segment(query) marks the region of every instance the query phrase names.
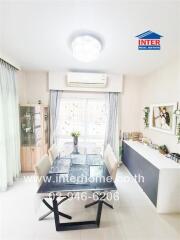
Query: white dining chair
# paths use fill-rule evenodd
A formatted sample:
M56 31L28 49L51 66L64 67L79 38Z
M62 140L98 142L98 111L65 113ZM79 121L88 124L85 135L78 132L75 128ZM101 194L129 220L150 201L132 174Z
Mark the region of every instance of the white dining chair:
M117 159L110 145L108 144L104 153L104 160L107 168L113 180L114 182L116 177L118 166L119 164Z
M49 148L48 152L50 161L52 164L53 162L59 155L59 151L56 145L54 144Z
M47 154L45 154L36 164L34 167L35 173L38 179L38 183L39 187L45 180L46 175L47 177L48 172L51 167L51 163L49 158ZM53 213L53 208L45 199L49 198L51 196L48 194L41 194L40 197L42 201L50 210L51 211L49 211L39 218L39 220L42 220L48 216L52 213ZM69 197L65 195L61 195L62 199L58 202L58 206L59 205L68 199ZM68 219L72 219L72 217L68 215L61 212L59 212L59 215Z
M118 161L110 145L108 144L105 150L103 158L104 158L104 161L109 173L112 178L113 181L115 181L117 171L118 167ZM105 201L106 197L106 194L100 194L98 195L99 199L98 200L93 202L86 205L85 204L85 208L87 208L96 204L100 202L98 201L102 200L103 203L107 206L113 209L113 206Z
M44 179L42 178L46 176L51 166L51 163L47 154L46 154L42 156L42 158L38 161L34 167L34 169L35 173L38 178L38 182L40 186L41 185Z

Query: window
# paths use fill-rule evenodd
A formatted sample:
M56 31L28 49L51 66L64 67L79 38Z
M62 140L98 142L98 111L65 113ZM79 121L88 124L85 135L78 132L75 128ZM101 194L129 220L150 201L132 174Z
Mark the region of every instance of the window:
M94 143L99 150L99 152L102 152L104 143L105 132L106 124L105 98L104 94L76 93L71 94L67 93L63 95L60 105L60 110L58 122L57 127L57 134L58 144L62 149L65 144L72 142L71 132L76 131L80 131L79 145L86 144Z

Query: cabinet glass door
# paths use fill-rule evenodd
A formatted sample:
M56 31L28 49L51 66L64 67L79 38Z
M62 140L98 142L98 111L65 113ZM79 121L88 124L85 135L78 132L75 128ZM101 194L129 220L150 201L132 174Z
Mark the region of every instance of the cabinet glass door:
M20 109L20 114L21 132L21 145L24 146L28 146L37 145L41 140L41 119L40 108L36 107L28 106L21 106Z

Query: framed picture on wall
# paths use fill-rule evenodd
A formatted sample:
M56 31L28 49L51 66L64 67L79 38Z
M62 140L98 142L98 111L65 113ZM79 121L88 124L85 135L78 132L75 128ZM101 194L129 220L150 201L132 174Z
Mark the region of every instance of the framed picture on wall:
M150 110L150 120L149 118L150 124L150 128L156 130L171 134L175 134L176 120L175 114L174 113L177 108L177 103L171 103L167 104L157 104L151 105Z

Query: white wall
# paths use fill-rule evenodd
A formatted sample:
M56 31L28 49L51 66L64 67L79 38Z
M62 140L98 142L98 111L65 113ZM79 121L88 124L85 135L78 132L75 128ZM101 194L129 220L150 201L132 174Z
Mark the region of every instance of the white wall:
M176 60L172 62L168 65L162 68L146 77L142 80L142 87L141 104L140 106L142 110L145 106L149 106L152 104L179 102L180 104L180 62ZM149 129L144 130L143 121L141 117L141 130L143 131L144 135L152 139L153 142L160 145L164 144L167 145L170 150L171 151L180 152L180 144L177 144L177 137L174 135L172 135Z
M142 79L141 79L137 77L130 76L126 76L124 79L124 87L123 92L121 95L121 110L120 108L121 114L120 113L121 119L120 117L121 124L121 128L122 132L140 131L140 118L141 114L140 103L141 98L140 97L141 91Z
M26 84L26 73L23 71L18 71L17 74L17 89L19 97L19 102L20 104L27 103L27 99L26 101L27 97Z
M17 75L18 90L19 94L19 98L20 104L33 103L38 103L38 100L41 100L43 104L48 104L49 99L48 80L48 75L46 72L32 71L19 71Z

